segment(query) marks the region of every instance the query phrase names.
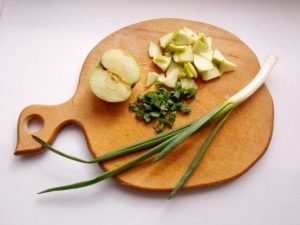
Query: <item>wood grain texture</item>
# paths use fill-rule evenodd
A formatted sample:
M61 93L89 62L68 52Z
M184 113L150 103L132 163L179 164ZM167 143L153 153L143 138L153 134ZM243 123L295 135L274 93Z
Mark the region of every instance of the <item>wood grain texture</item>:
M137 95L148 91L145 86L147 72L158 70L152 63L147 53L149 41L156 41L165 33L186 26L197 32L205 33L213 38L213 47L221 50L227 58L237 64L237 71L227 73L220 78L207 82L197 80L199 91L195 99L191 101L192 111L188 116L179 115L176 121L175 126L185 123L201 116L248 84L256 74L260 67L256 55L238 38L229 32L214 26L199 22L177 19L159 19L141 22L121 29L103 39L89 54L84 62L77 91L73 98L62 104L54 106L35 105L25 108L21 113L18 124L18 141L15 154L20 155L30 153L39 152L43 149L31 138L30 133L26 128L26 122L32 118L40 117L44 124L43 129L35 134L51 144L60 130L66 124L75 123L83 129L91 153L95 156L99 156L117 147L123 146L146 138L155 135L152 125L146 125L142 122L136 120L134 113L128 111L128 104L135 101ZM217 135L197 169L183 188L191 188L208 186L225 182L234 179L248 170L263 154L266 150L271 138L273 125L273 106L272 99L266 87L262 86L253 96L235 110ZM120 48L132 54L141 66L142 80L134 87L132 96L128 101L121 103L106 103L94 96L90 90L88 84L89 74L98 63L103 52L112 48ZM123 184L145 190L158 191L166 191L172 189L184 172L201 144L212 127L207 127L189 138L164 159L153 165L149 160L117 176L118 180ZM128 156L112 160L101 164L102 168L109 170L121 165L139 153L135 153Z

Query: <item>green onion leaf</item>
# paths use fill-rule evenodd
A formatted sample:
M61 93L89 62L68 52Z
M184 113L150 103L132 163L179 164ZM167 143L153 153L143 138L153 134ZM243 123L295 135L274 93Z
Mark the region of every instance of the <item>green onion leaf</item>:
M99 176L90 180L85 181L76 183L69 185L56 187L47 189L38 193L39 194L50 192L57 191L67 190L80 188L92 185L108 178L116 175L130 168L147 159L158 153L161 149L173 140L175 136L171 138L170 138L151 149L143 153L139 156L121 166L109 171L105 172Z
M209 123L211 118L218 114L218 113L228 105L230 105L229 103L225 103L225 105L223 104L220 106L218 106L208 113L203 116L197 120L190 126L185 129L179 134L175 137L177 138L175 139L163 149L162 150L155 158L153 162L156 162L163 158L168 154L177 146L181 143L187 138L201 128ZM231 107L227 108L230 109L230 108Z
M204 142L201 146L198 151L188 168L175 187L172 191L169 196L169 200L170 199L176 195L176 194L183 186L195 170L198 165L203 157L210 144L217 133L228 117L231 111L229 111L216 125L210 133Z

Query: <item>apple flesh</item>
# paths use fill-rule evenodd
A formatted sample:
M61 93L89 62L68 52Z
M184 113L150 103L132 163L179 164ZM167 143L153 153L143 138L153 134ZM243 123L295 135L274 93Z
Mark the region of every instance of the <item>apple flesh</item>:
M182 88L186 89L195 88L193 89L198 89L197 85L194 79L185 78L181 78L183 79L180 79L180 81Z
M206 81L213 79L222 75L222 74L219 69L215 66L212 69L205 71L202 73L202 79Z
M191 44L193 40L192 36L188 32L183 29L179 29L175 35L174 39L174 43L177 45L187 45Z
M159 55L161 56L157 56L153 58L153 63L155 64L164 71L166 71L166 70L169 66L171 62L171 57L167 56Z
M187 75L188 78L196 78L198 77L197 72L195 68L192 63L188 62L189 63L185 63L184 66L184 70Z
M89 83L91 91L98 97L103 100L109 102L121 102L126 100L130 97L131 93L131 86L140 80L140 70L138 65L134 58L128 53L120 49L110 49L103 53L101 60L101 64L103 67L99 65L93 70L89 78Z
M126 84L119 80L118 80L117 76L115 76L108 71L105 70L100 67L96 67L90 76L89 83L91 89L94 94L101 99L108 102L121 102L126 100L130 97L131 93L131 89L130 85Z
M162 54L161 50L159 46L152 42L150 42L149 46L148 53L151 58L161 55L162 55Z
M179 63L192 62L193 60L193 51L191 46L186 46L184 51L180 53L174 53L173 58L175 62Z
M133 57L131 55L124 51L120 49L110 49L105 52L102 56L101 63L105 69L106 69L112 73L117 75L123 82L130 85L135 83L139 81L141 77L139 67L137 63Z
M160 75L155 72L149 72L147 78L146 86L149 87L154 84L157 80L159 76Z
M208 59L202 56L198 55L194 55L194 64L198 71L201 72L202 72L213 69L214 67L213 63Z
M222 73L227 72L233 71L236 67L236 65L228 60L224 59L220 64L219 69L220 67L220 70Z
M171 42L174 37L175 33L173 32L169 32L171 33L168 33L164 35L160 38L160 45L162 48L166 48L167 45Z

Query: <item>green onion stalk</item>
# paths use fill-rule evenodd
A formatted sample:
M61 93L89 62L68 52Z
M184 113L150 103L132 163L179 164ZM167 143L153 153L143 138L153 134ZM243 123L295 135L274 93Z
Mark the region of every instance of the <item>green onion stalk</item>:
M200 129L212 122L217 121L213 129L199 149L190 165L171 193L169 198L173 197L184 185L199 163L212 141L232 110L247 99L261 87L265 81L268 75L271 71L277 60L277 56L270 54L253 80L245 87L238 92L203 116L168 132L163 133L136 143L115 149L103 155L92 160L84 160L55 149L38 137L33 135L33 138L45 148L61 156L78 162L90 164L102 162L148 148L151 148L143 152L138 156L121 166L109 171L107 171L96 177L89 180L68 185L51 188L44 190L38 194L44 193L81 188L97 183L107 178L112 177L140 163L149 158L154 157L153 162L157 162L167 155L185 140Z

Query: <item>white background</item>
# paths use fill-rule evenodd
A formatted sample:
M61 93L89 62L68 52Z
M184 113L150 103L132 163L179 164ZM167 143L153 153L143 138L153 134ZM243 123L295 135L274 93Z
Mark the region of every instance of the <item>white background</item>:
M231 225L274 224L294 225L300 223L300 150L299 143L300 111L299 103L300 91L300 43L300 1L185 1L181 0L145 1L76 1L0 0L1 5L0 30L0 164L0 220L2 225L62 224L66 225L99 224L111 225L116 224L162 224L166 225L181 224L212 224ZM97 166L83 165L60 158L48 152L28 157L17 157L13 155L16 142L16 127L19 114L24 107L31 104L58 104L70 98L75 92L82 64L87 54L103 37L124 26L144 20L161 17L176 17L195 20L213 24L233 32L252 48L262 62L267 53L272 52L278 55L279 61L266 83L273 97L275 108L275 117L273 138L266 154L248 173L235 181L220 187L181 193L174 199L168 202L166 194L144 193L123 187L112 179L84 189L43 195L35 194L47 187L75 182L97 176L100 171ZM69 126L62 131L56 140L54 146L82 157L90 158L82 132L76 126Z

